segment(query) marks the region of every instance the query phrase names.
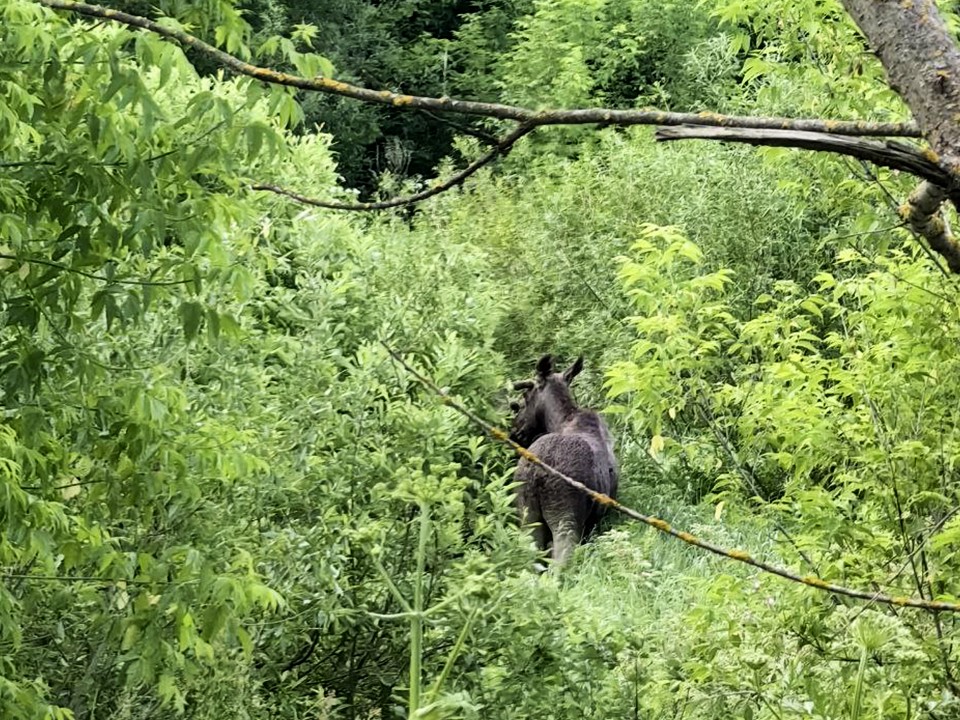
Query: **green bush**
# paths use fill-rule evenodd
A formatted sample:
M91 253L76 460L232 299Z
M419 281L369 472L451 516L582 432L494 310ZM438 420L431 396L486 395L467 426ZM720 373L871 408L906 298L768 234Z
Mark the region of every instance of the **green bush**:
M511 457L394 362L383 342L469 407L499 425L506 418L507 380L527 376L541 352L589 358L577 396L607 412L617 434L624 501L706 539L840 584L926 598L957 598L958 321L950 283L885 216L875 188L863 186L844 164L777 150L651 144L649 131L603 131L583 145L561 130L519 148L502 166L410 213L347 217L248 190L251 179L276 181L315 196L340 196L329 135L292 135L304 115L289 92L198 73L179 50L145 33L69 22L28 0L7 0L0 25L0 256L0 524L0 716L15 718L262 718L949 717L956 714L957 627L950 618L838 598L693 549L614 516L562 574L535 575L532 543L513 521ZM555 79L557 95L592 102L634 70L645 72L642 92L697 97L696 85L718 79L713 97L745 106L819 108L794 71L809 51L789 35L809 17L832 19L836 3L718 8L728 36L715 35L705 9L645 3L538 4L523 26L504 83L521 95ZM253 35L228 2L161 6L240 53ZM883 98L872 66L843 86L831 109L856 109L863 98ZM845 58L850 26L838 24L808 38L824 57ZM501 35L509 18L482 14L463 24L465 44ZM322 62L277 39L272 49L305 68ZM683 61L657 54L683 33ZM269 27L282 27L279 3L267 3ZM811 86L820 89L849 67L839 64ZM743 90L731 68L747 52ZM651 33L633 38L642 10ZM882 176L897 193L904 180Z
M673 230L650 228L622 268L621 277L637 314L631 321L637 335L629 359L610 367L607 384L635 435L646 435L664 473L686 476L691 468L713 479L718 515L724 503L746 503L771 519L792 562L827 580L856 587L879 587L896 596L956 598L957 554L948 548L955 534L956 487L947 479L956 453L955 382L956 313L943 301L951 285L920 252L892 251L871 256L849 249L838 254L838 270L813 277L816 292L784 280L756 299L757 313L747 319L733 314L725 296L737 280L731 272L700 273L700 250ZM952 711L956 706L949 693L956 650L935 640L947 632L934 615L911 618L801 595L799 588L770 589L770 605L788 636L777 641L772 615L745 596L736 601L756 618L741 628L752 639L711 649L715 624L734 622L703 605L691 619L703 641L691 650L697 658L711 653L700 678L763 702L750 712L777 714L771 705L807 709L825 717L843 717L851 696L857 709L870 706L885 714L903 712L915 701ZM711 584L718 597L731 598L735 589L718 576ZM836 672L830 668L839 656L860 667Z

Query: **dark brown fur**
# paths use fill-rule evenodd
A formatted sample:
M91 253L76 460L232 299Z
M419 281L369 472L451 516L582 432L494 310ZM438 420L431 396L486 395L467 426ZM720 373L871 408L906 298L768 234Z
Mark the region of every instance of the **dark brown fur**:
M583 366L583 357L562 373L553 372L552 358L548 354L538 361L536 380L516 383L515 388L525 390L523 404L514 404L515 416L510 437L529 449L545 463L599 492L616 497L619 473L613 450L613 441L605 422L595 411L577 406L570 392L570 385ZM584 494L526 460L521 458L515 476L522 484L517 493L518 510L523 524L537 524L532 530L539 549L545 551L551 542L553 562L559 566L567 560L575 547L598 524L605 510Z

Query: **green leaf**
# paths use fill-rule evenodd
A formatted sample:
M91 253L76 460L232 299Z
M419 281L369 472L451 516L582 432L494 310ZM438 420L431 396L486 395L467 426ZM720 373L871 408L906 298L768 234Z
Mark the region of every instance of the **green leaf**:
M140 636L140 627L135 623L130 621L125 629L121 643L121 650L125 651L131 649L136 643Z
M228 609L224 604L216 603L208 606L203 615L202 624L201 636L204 641L211 642L220 632L223 628L229 615Z
M198 333L204 314L204 307L199 302L193 301L184 301L180 303L179 311L184 338L188 341L195 339Z

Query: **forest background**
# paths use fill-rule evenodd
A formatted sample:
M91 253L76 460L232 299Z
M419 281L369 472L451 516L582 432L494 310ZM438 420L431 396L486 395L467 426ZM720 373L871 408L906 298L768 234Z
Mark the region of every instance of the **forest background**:
M0 0L0 529L0 718L747 718L948 718L960 715L960 630L956 616L831 595L686 546L649 528L614 517L561 574L535 575L530 539L517 528L511 502L513 457L393 361L383 341L467 407L498 426L509 421L510 381L529 377L539 354L588 358L576 395L605 413L617 438L623 502L713 542L833 583L891 595L954 602L960 594L960 331L955 280L897 213L917 179L849 157L702 142L656 143L649 127L542 127L453 190L382 213L350 213L313 206L252 186L271 185L346 204L418 193L489 151L503 123L298 92L226 72L208 55L118 23L58 13L28 0ZM911 116L842 6L830 0L505 0L424 2L167 1L114 4L269 67L380 89L538 107L662 108L672 111L902 121ZM941 9L952 33L958 20L946 2Z

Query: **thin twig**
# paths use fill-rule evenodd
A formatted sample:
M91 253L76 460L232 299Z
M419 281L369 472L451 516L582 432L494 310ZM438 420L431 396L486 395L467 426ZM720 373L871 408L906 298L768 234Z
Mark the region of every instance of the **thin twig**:
M0 572L0 578L22 580L50 582L63 582L67 583L82 582L87 582L107 584L120 584L157 587L162 586L177 586L200 581L197 579L191 579L180 581L168 582L122 578L115 578L91 576L46 575Z
M721 430L702 393L696 405L718 443L740 475L746 482L756 497L763 498L752 472L740 462L735 450L727 437ZM815 572L820 572L812 559L807 555L793 536L780 522L774 519L774 526L786 539L795 550L803 561Z
M860 160L860 165L867 179L873 182L881 191L885 196L889 206L898 217L900 214L900 205L896 199L890 191L884 184L866 161ZM947 269L943 266L938 257L923 239L921 235L908 224L907 227L923 251L938 269L943 276L950 277Z
M157 161L178 153L204 139L226 125L226 121L219 121L211 127L194 137L169 150L144 158L140 162L148 163ZM11 168L41 166L55 166L58 162L51 160L27 160L25 161L8 161L0 162L0 168ZM93 167L128 167L128 161L109 162L88 163Z
M194 282L194 279L189 279L170 281L157 281L126 279L113 279L71 267L67 265L53 261L34 257L22 257L10 254L0 253L0 259L11 260L26 264L32 263L57 269L76 274L105 283L112 284L158 287L176 286Z
M893 225L881 228L838 235L828 235L822 238L825 241L833 241L854 238L876 234L880 234L890 232L894 230L906 227L906 222L900 222Z
M74 487L104 483L110 482L110 480L105 478L85 481L77 481L65 484L52 486L49 489L39 485L31 486L19 486L20 490L33 491L38 491L49 490L53 491L66 489Z
M441 115L436 114L428 110L420 110L421 113L439 122L455 129L462 133L476 138L488 145L496 145L499 141L497 136L479 129L464 125L451 120Z
M867 255L856 243L848 246L859 254L863 260L874 266L882 269L897 281L926 293L951 305L957 304L957 298L945 295L908 280L893 272L886 266ZM909 230L906 226L899 225L894 228L903 228Z

